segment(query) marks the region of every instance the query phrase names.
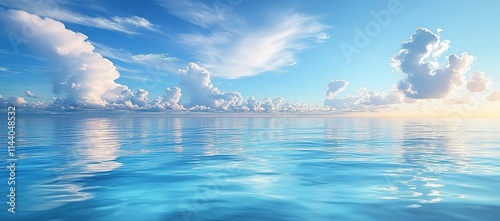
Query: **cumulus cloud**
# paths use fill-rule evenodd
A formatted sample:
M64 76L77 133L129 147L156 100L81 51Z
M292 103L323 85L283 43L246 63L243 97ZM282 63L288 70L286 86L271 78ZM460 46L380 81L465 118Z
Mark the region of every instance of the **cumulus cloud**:
M22 11L14 10L1 10L1 16L7 25L9 31L17 35L22 35L24 29L20 29L21 26L33 31L34 35L25 43L35 49L35 53L41 56L48 58L60 68L49 72L48 75L52 81L52 89L55 94L60 94L63 96L54 100L54 106L90 108L116 107L122 105L132 104L140 107L147 106L148 101L147 98L148 92L141 89L134 92L130 90L127 86L116 83L115 81L120 75L113 64L108 59L103 58L101 54L94 52L94 46L87 40L87 36L67 29L62 23L49 18L40 18L39 16ZM26 95L31 96L33 92L27 92Z
M490 101L500 101L500 91L498 90L493 91L487 98Z
M181 94L181 89L177 87L170 88L166 87L168 88L165 88L165 93L164 95L159 97L151 102L151 108L161 110L169 109L178 110L184 110L185 108L180 104L179 103L182 93Z
M247 103L246 108L247 106L249 110L254 111L259 111L261 110L261 106L259 101L257 100L252 96L247 100Z
M327 84L326 97L324 104L325 106L334 108L337 110L352 111L367 110L374 107L379 106L386 106L400 103L405 102L404 95L398 91L397 87L393 87L391 91L386 93L375 91L370 91L366 88L362 88L357 91L354 95L347 95L343 97L337 97L336 95L340 92L344 90L349 84L349 82L342 80L335 80Z
M46 103L44 102L39 101L31 102L27 102L23 97L15 96L4 99L2 95L0 95L0 108L4 108L8 106L14 106L17 108L24 108L39 109L46 108L48 107Z
M324 33L327 27L321 24L316 17L306 15L294 12L290 12L285 14L276 14L272 15L272 22L268 22L254 26L239 26L238 29L232 28L218 28L208 34L185 34L179 35L180 42L186 46L197 58L202 66L212 71L214 76L232 79L248 76L252 76L269 71L278 71L283 67L295 65L297 62L295 54L312 45L328 39L328 34Z
M471 76L471 77L467 82L467 89L471 92L476 93L485 91L488 86L490 83L491 79L487 77L485 73L483 72L478 71L474 71Z
M34 92L30 91L26 91L25 93L26 97L37 98L39 97L35 95Z
M372 105L376 106L383 105L387 105L398 104L404 102L405 98L403 94L397 90L397 87L394 87L391 91L387 93L383 93L376 91L369 91L365 93L358 95L361 99L360 102L365 105Z
M336 95L344 90L348 86L349 82L342 80L334 80L336 81L332 81L327 84L327 89L325 94L328 100L329 99L333 99L335 95Z
M470 70L474 57L465 52L460 55L453 54L446 56L447 66L441 69L436 59L449 48L450 41L441 41L441 36L425 28L418 28L411 36L409 41L405 42L402 46L401 50L392 59L392 66L404 73L406 77L398 83L398 89L410 98L419 99L444 98L456 88L463 85L466 72Z
M3 98L1 94L0 96L0 107L2 107L3 108L8 106L11 105L18 107L24 107L27 103L23 97L10 97L6 99Z
M158 31L156 26L151 23L146 19L138 16L122 17L117 16L109 17L100 16L98 17L93 17L82 15L73 11L68 10L64 8L60 1L49 0L45 1L37 1L35 2L27 0L6 0L0 2L0 5L15 9L26 11L30 13L45 17L49 17L56 20L78 24L93 27L109 30L121 32L129 34L138 34L137 30L143 30Z
M191 61L186 68L177 70L181 79L181 87L189 97L189 106L198 106L203 109L205 108L210 109L232 110L240 106L243 102L243 98L239 92L223 92L212 84L211 73L206 69Z

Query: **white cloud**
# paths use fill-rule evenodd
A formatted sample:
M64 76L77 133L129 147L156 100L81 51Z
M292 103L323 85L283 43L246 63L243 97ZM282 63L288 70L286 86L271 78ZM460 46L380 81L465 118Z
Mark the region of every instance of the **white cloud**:
M238 26L238 31L228 28L217 29L209 34L185 34L179 35L181 43L188 47L204 67L212 71L213 76L222 77L232 79L248 76L253 76L262 73L272 71L277 71L283 67L296 65L297 61L295 55L299 52L313 44L326 40L328 36L325 32L327 27L318 22L318 18L294 12L290 12L285 14L276 14L272 16L272 21L268 23L254 26Z
M179 69L178 72L181 79L181 87L188 95L190 99L189 104L191 106L203 106L207 108L226 110L232 110L240 106L241 106L243 99L240 93L236 92L222 92L216 87L214 87L211 81L211 73L206 69L191 61L185 69Z
M179 103L182 94L181 93L181 89L177 87L172 87L174 88L165 88L165 95L159 97L151 102L151 108L159 110L171 109L176 110L184 110L185 108L181 105Z
M224 21L226 18L225 8L218 6L214 4L208 5L200 1L182 0L171 0L167 1L163 0L158 3L165 8L171 14L181 19L206 29L213 25Z
M387 93L383 93L376 91L371 91L361 94L362 99L360 101L362 104L367 105L371 105L375 106L386 105L398 104L404 102L405 100L404 94L397 90L397 87L394 87L391 91Z
M467 83L467 89L471 92L476 93L485 91L489 84L490 84L491 80L492 79L488 78L484 72L476 71L474 71L471 76Z
M327 84L327 89L325 94L328 100L329 99L333 99L335 96L336 95L344 90L348 86L349 82L342 80L334 80L336 81L332 81Z
M337 94L345 89L349 84L349 82L342 80L335 80L327 84L326 97L324 104L326 106L335 108L336 110L351 111L364 111L372 109L378 106L390 106L395 104L399 104L405 102L405 99L403 94L397 90L397 87L393 87L393 88L390 92L384 93L376 91L368 91L367 88L362 88L357 91L355 95L349 95L342 97L336 97Z
M128 63L135 64L139 64L144 66L148 69L148 73L153 77L156 82L160 76L153 76L158 74L160 75L166 73L176 73L180 64L179 65L179 60L175 57L170 56L166 53L133 54L125 49L118 48L112 48L105 45L94 42L90 42L96 47L95 51L112 60L116 60ZM128 68L121 66L115 65L119 70L136 74L142 73L142 71ZM122 76L123 78L127 78L135 80L147 81L150 77L144 77L144 75L137 75L135 76Z
M44 102L38 101L33 102L29 103L22 97L16 96L5 99L0 94L0 107L3 108L8 107L6 106L12 105L16 107L17 108L29 108L34 109L47 108L47 106Z
M144 29L142 30L158 31L156 26L152 24L146 19L138 16L122 17L117 16L109 17L93 17L82 15L73 11L70 11L64 8L59 1L36 1L36 2L25 0L9 0L0 2L0 5L29 12L30 13L45 17L49 17L56 20L67 22L114 31L117 31L129 34L137 34L137 30Z
M500 91L498 90L493 91L487 98L490 101L500 101Z
M37 98L39 97L35 95L34 92L30 91L26 91L25 94L27 97L36 98Z
M168 54L163 53L159 54L154 53L150 53L148 54L138 54L134 55L131 57L133 61L140 62L169 62L177 60L177 58L173 57L169 57Z
M443 98L459 87L463 85L466 72L470 70L474 57L465 52L459 56L454 54L448 55L446 59L448 63L447 67L443 68L439 68L437 60L440 55L449 48L449 41L441 41L440 36L425 28L418 28L412 35L409 41L404 43L401 50L392 59L392 66L407 75L405 79L401 80L398 84L398 89L408 97L416 99ZM431 58L435 60L427 61Z
M252 96L247 100L247 103L246 108L247 106L249 110L254 111L261 111L261 106L259 101L257 100Z
M77 33L65 28L64 24L49 18L40 18L39 16L22 11L14 10L2 10L1 16L11 32L18 34L24 30L18 27L25 27L31 30L37 30L37 35L26 42L27 45L37 49L36 53L47 58L61 68L48 73L53 85L53 92L57 94L63 94L63 97L56 99L54 105L89 108L100 108L110 105L124 103L124 99L130 98L133 94L128 87L114 82L120 76L113 63L101 56L101 54L94 52L94 48L92 44L87 41L87 36Z
M0 94L0 107L2 107L3 108L9 106L7 105L12 105L18 107L22 107L26 106L27 103L23 97L10 97L6 99L4 99Z

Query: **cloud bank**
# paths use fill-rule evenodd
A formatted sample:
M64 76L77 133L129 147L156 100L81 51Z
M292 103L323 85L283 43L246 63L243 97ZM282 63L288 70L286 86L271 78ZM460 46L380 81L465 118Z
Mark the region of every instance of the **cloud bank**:
M334 108L335 110L350 111L368 111L378 107L379 106L388 106L404 102L404 95L400 92L399 92L395 86L391 91L385 93L376 91L369 91L365 88L362 88L357 91L355 95L347 95L343 97L337 97L336 95L345 89L349 84L349 82L342 80L334 80L327 84L325 94L326 98L324 102L325 106Z
M292 101L286 101L281 97L257 99L253 96L246 99L237 91L226 92L213 85L211 68L219 71L223 68L233 69L223 73L239 73L228 78L254 75L266 70L271 70L295 63L294 53L307 47L298 43L308 39L318 41L324 39L323 27L315 19L296 14L284 18L287 25L277 24L268 33L256 32L234 42L233 37L239 34L228 32L222 34L214 33L208 38L197 36L189 41L195 42L207 40L207 44L200 47L200 55L206 55L209 66L219 63L223 66L207 68L199 63L189 62L186 67L177 71L180 81L179 87L166 87L162 96L151 100L149 91L142 89L133 91L126 86L115 82L121 76L114 64L96 51L93 45L84 34L67 29L62 22L17 10L0 10L0 17L5 24L7 31L18 36L26 35L25 30L31 30L30 35L22 42L42 57L47 58L59 68L47 73L52 81L53 92L57 95L50 107L66 109L81 108L149 110L234 111L272 112L277 111L328 111L332 110L351 111L370 111L382 108L394 108L394 105L411 102L415 99L441 99L446 97L456 89L462 87L472 93L486 92L491 80L484 72L475 71L466 82L465 77L475 57L463 52L460 56L453 54L446 56L447 66L442 69L436 60L449 48L450 42L441 40L439 35L424 28L418 28L392 59L392 65L405 74L405 78L400 81L387 92L371 91L365 88L359 89L354 95L338 96L350 84L346 80L333 80L326 85L324 106L310 105ZM127 59L140 63L159 62L169 62L176 59L165 54L144 54L130 55ZM44 108L48 106L41 102L27 102L21 97L10 97L6 99L0 96L0 107L11 103L21 107ZM496 90L486 98L491 101L500 100L500 93ZM230 50L218 48L220 43L228 42ZM32 91L25 91L25 97L38 98ZM232 52L236 52L234 57L230 56Z

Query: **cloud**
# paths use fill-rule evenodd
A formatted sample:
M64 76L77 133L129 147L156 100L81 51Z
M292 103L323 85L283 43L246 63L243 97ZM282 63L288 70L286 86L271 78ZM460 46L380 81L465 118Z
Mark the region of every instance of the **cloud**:
M28 102L22 97L16 96L5 99L0 94L0 108L4 108L9 106L12 105L16 107L17 108L21 108L39 109L43 109L47 108L47 104L44 102L38 101L32 102Z
M169 13L181 19L206 29L215 24L218 24L226 19L226 9L222 7L221 8L222 4L216 6L215 1L211 6L199 1L183 0L171 0L167 1L158 1L160 5L164 7Z
M137 30L141 30L158 31L157 27L149 22L147 19L138 16L122 17L117 16L107 17L93 17L82 15L78 13L64 9L62 5L57 1L39 1L35 2L26 0L8 0L0 2L0 5L11 8L26 11L30 13L45 17L49 17L56 20L78 24L93 27L130 34L138 34Z
M336 110L351 111L365 111L373 108L379 106L388 106L405 102L405 98L403 94L399 92L396 86L392 88L392 90L386 93L375 91L370 91L366 88L362 88L357 91L355 95L347 95L343 97L336 97L337 94L345 89L349 84L349 82L342 80L334 80L327 84L327 89L325 93L326 97L324 104L326 106L335 108Z
M452 54L445 57L448 64L445 68L439 68L439 64L437 60L441 54L449 48L449 41L441 41L440 36L425 28L418 28L412 35L409 40L402 45L402 49L392 59L392 66L404 73L406 77L398 83L398 89L408 97L416 99L444 98L455 89L464 83L464 76L466 72L470 70L474 57L465 52L460 55Z
M257 100L252 96L247 100L247 104L246 107L248 107L248 110L255 111L261 111L261 106L259 101Z
M188 94L190 100L189 102L189 106L196 106L210 109L231 110L241 106L243 99L240 93L236 92L222 92L216 87L214 87L211 81L211 73L206 69L191 61L186 68L177 70L181 79L181 83L180 83L182 90Z
M52 81L53 91L56 94L63 94L63 97L56 99L54 105L89 108L102 108L108 105L123 104L125 98L130 98L132 93L127 86L116 83L115 80L120 76L113 63L98 53L94 52L94 46L87 40L87 36L70 30L65 28L64 24L49 18L40 18L39 16L22 11L14 10L1 10L1 16L8 27L8 30L16 34L20 34L25 30L18 27L23 27L38 32L35 36L25 43L33 48L36 48L36 53L43 57L49 58L54 63L56 67L62 67L47 73Z
M331 81L331 82L327 84L327 89L325 94L328 100L329 99L333 99L335 95L336 95L344 90L348 86L349 82L342 80L334 80L336 81Z
M397 87L393 87L391 91L386 93L382 93L377 91L369 91L365 93L358 95L359 96L363 98L360 100L360 104L377 106L386 105L398 104L405 101L405 97L404 96L400 91L398 91Z
M159 81L160 76L152 76L157 74L172 73L176 73L180 64L178 58L170 56L166 53L160 53L134 54L124 49L118 48L112 48L105 45L94 42L90 42L96 47L95 51L101 54L105 57L110 59L124 62L132 64L139 64L144 66L149 69L149 74L153 77L155 81ZM141 74L136 76L122 76L123 78L127 78L135 80L147 81L149 77L145 77ZM138 73L142 73L141 71L120 66L116 65L117 69L125 72Z
M233 79L248 76L252 76L271 71L279 71L282 67L292 66L297 63L296 54L312 45L328 39L328 35L324 32L328 27L318 22L318 18L294 12L289 12L285 14L274 14L266 24L257 24L252 26L239 24L238 29L234 29L226 27L215 29L209 34L182 34L178 36L181 43L191 50L202 66L212 71L213 76Z
M18 107L24 107L27 103L23 97L10 97L6 99L5 100L1 94L0 96L0 107L2 107L3 108L8 106L11 105Z
M490 84L491 80L492 79L488 78L484 72L476 71L474 71L471 76L471 77L467 83L467 89L471 92L476 93L485 91L489 84Z
M165 88L165 93L163 96L159 97L151 102L150 104L152 109L163 110L168 109L178 110L182 110L186 109L181 105L179 103L182 93L181 94L181 89L177 87L172 87L174 88Z
M169 57L168 54L164 53L158 54L154 53L150 53L148 54L138 54L134 55L131 57L133 61L140 62L168 62L177 60L177 58L173 57Z
M36 98L40 98L33 93L35 92L30 91L26 91L25 94L27 97Z
M496 90L492 92L487 98L487 100L492 101L500 101L500 91L498 90Z

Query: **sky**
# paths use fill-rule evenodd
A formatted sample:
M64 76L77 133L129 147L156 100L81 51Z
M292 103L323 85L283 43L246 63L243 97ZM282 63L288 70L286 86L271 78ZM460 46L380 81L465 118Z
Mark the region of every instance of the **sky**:
M284 111L383 112L451 112L462 115L478 112L497 113L500 109L500 63L496 54L500 49L497 39L500 34L500 1L421 1L399 0L363 1L262 1L258 0L162 1L6 1L0 2L0 106L11 104L26 108L58 110L77 109L102 109L265 112Z

